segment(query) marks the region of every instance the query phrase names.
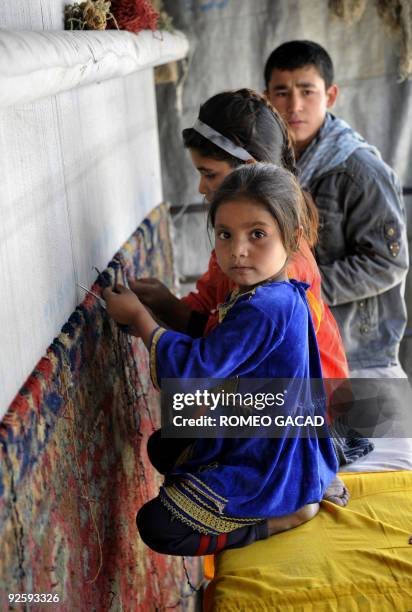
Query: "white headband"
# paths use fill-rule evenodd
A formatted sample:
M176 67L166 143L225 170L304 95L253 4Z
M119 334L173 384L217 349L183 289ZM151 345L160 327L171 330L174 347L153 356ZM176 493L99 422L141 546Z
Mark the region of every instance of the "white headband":
M193 129L211 142L231 155L243 161L250 161L248 160L257 161L248 152L247 150L234 144L232 141L221 134L208 125L197 119L192 129Z

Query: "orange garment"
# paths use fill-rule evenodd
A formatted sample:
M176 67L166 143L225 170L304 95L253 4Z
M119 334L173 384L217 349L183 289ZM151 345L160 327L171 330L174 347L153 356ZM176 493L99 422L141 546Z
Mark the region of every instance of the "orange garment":
M323 378L348 378L348 367L341 337L337 324L329 308L323 301L321 295L321 278L319 270L313 255L306 241L302 239L299 250L288 263L287 272L289 277L308 283L310 287L307 292L307 297L317 338L322 368ZM196 285L197 291L190 293L182 299L190 308L209 316L204 335L208 334L218 323L217 305L225 302L235 285L227 278L218 265L215 253L213 250L207 272L201 276Z

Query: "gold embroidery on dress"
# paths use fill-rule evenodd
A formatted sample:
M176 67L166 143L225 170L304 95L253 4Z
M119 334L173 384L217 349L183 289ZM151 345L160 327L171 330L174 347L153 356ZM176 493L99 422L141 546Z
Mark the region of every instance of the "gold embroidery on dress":
M162 488L161 493L161 497L162 501L171 512L182 521L202 533L209 534L213 531L217 533L227 533L236 529L244 525L250 525L261 522L262 518L247 518L227 517L210 509L203 500L199 499L199 503L193 500L180 489L185 488L187 483L180 482L178 487L174 485ZM191 489L190 494L197 498ZM167 498L172 502L171 504ZM192 517L193 521L189 519Z
M165 328L159 327L154 333L152 339L150 350L150 371L152 382L156 389L160 389L158 381L156 363L156 348L159 340L162 334L167 331Z
M190 520L190 518L180 513L174 505L169 502L165 496L162 496L162 502L169 511L179 520L184 523L188 525L193 529L199 532L207 535L211 535L212 530L203 527L195 522ZM220 533L215 530L213 530L212 534L214 535Z
M219 321L220 324L223 321L227 314L235 304L241 296L249 295L249 301L253 297L259 285L257 285L252 289L246 292L241 293L238 287L234 289L231 293L228 301L224 303L217 306Z
M175 463L175 467L183 464L187 461L188 461L192 458L193 452L194 443L192 443L187 446L187 447L183 449Z
M259 287L273 282L270 278L257 284L251 289L245 292L240 293L239 287L236 287L231 293L228 300L226 302L217 305L218 316L219 324L223 321L227 314L235 304L241 296L249 295L248 301L255 295L256 291Z
M199 483L199 485L203 488L207 490L220 500L225 504L228 502L228 499L221 496L216 493L202 481L197 478L196 476L192 475L193 480L194 480ZM189 481L188 480L188 484L192 484L192 486L197 486ZM215 498L210 498L213 499Z

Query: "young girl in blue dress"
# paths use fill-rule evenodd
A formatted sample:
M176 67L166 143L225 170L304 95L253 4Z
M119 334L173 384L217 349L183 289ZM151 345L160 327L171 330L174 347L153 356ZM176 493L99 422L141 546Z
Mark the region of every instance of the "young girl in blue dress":
M220 323L208 336L195 339L184 334L159 327L133 292L123 287L104 290L108 313L119 323L132 326L150 351L153 381L161 388L163 379L282 379L307 381L322 378L316 338L305 294L306 285L287 277L286 268L288 259L298 248L301 231L302 194L296 180L287 170L268 164L252 164L243 166L229 175L215 194L209 210L209 221L214 230L216 254L219 266L237 286L220 309ZM323 494L336 475L338 460L329 437L305 435L304 428L291 437L285 428L284 437L264 438L229 438L167 439L156 432L149 441L148 450L152 463L167 476L158 496L144 505L137 514L137 525L142 538L148 546L160 553L182 555L202 555L242 546L304 523L317 513ZM307 406L302 407L309 414L314 404L306 389Z

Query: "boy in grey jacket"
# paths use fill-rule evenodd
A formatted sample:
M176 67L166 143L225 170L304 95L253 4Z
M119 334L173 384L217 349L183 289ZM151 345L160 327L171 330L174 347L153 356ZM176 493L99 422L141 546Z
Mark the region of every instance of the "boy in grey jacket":
M266 95L288 124L292 135L299 169L301 185L311 193L318 208L320 220L319 237L316 255L321 274L324 299L330 306L340 328L353 378L372 378L379 377L402 378L406 376L398 361L399 346L406 323L406 309L404 299L404 284L408 266L408 254L404 208L399 181L390 167L383 161L377 149L368 143L347 124L327 111L335 103L338 93L331 58L321 46L309 41L291 41L280 46L272 52L265 66Z

